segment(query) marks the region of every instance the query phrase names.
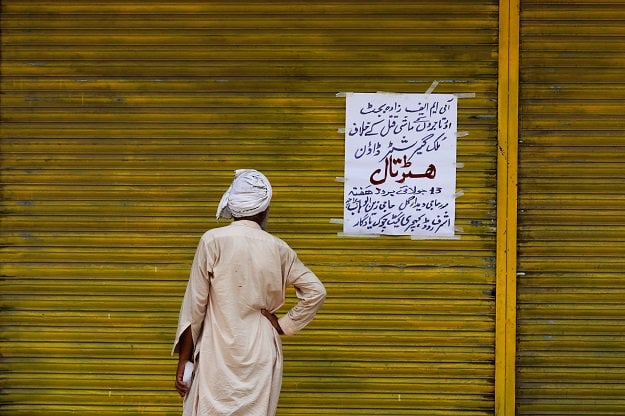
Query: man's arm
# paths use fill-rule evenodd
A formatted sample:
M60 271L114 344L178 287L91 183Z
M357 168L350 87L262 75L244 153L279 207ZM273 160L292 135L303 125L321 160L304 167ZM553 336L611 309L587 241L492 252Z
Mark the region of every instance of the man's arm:
M186 361L192 361L193 347L193 342L191 329L190 325L182 334L179 341L179 357L176 375L175 387L181 397L185 396L188 390L188 386L183 383L183 377Z
M179 359L176 374L175 388L183 397L189 389L182 381L186 361L193 361L194 342L199 344L201 332L208 300L213 261L202 237L199 243L191 269L190 275L180 312L178 327L172 354L179 353Z
M293 252L294 258L287 275L287 284L292 285L295 289L298 302L284 315L279 319L277 324L287 336L293 335L309 323L323 304L326 297L326 291L324 286L317 276L301 262Z

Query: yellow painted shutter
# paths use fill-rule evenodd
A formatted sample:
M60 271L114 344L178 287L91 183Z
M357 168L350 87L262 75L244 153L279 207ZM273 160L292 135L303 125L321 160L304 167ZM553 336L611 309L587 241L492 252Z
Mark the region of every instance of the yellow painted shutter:
M521 5L521 69L519 215L518 337L517 415L590 415L625 414L625 351L623 340L625 329L625 244L625 46L625 4L621 1L558 1L522 0Z
M317 320L297 336L285 339L285 370L279 415L488 415L494 412L494 300L497 56L497 1L481 0L365 2L361 1L80 1L4 0L2 4L2 241L2 394L2 412L8 415L179 415L180 401L173 389L175 360L169 356L180 303L197 240L206 229L220 225L214 221L215 206L237 168L254 167L265 172L275 186L269 230L287 241L326 284L330 296ZM458 240L412 241L408 237L340 238L341 226L330 220L342 217L342 185L334 179L343 175L344 98L336 98L337 92L425 92L435 79L441 82L434 92L476 94L460 100L458 126L469 135L458 140L458 189L464 193L457 201Z

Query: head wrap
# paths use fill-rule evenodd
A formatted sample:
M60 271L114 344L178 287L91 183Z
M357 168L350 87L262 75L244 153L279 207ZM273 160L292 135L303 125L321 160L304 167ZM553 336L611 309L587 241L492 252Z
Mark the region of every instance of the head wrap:
M217 209L216 218L230 218L234 217L238 218L252 216L264 212L269 206L272 195L272 188L270 182L263 174L256 170L250 169L241 169L235 171L235 177L230 187L223 195Z

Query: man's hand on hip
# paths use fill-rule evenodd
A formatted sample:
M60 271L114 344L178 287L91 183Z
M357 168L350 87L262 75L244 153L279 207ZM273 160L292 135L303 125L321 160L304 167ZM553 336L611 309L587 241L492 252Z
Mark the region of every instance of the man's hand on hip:
M280 335L283 335L284 333L282 329L279 324L278 317L273 313L265 309L261 309L261 313L267 318Z

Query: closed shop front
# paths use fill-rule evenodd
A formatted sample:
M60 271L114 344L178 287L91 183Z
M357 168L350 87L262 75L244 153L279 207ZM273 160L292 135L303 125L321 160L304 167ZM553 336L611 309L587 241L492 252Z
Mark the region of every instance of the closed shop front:
M498 47L498 2L493 0L409 1L380 2L360 1L73 1L5 0L2 4L2 106L1 179L2 373L1 413L8 415L179 415L181 402L173 387L176 360L170 356L179 307L197 241L206 229L222 225L213 219L217 204L237 168L254 168L264 171L275 187L268 230L287 241L326 284L329 296L317 319L297 336L284 339L285 368L279 415L492 415L495 408L495 299ZM618 254L607 243L621 236L612 226L621 195L606 194L600 178L612 180L620 156L611 150L623 127L614 106L590 85L556 91L547 79L527 84L528 110L538 115L524 124L526 146L545 146L539 157L557 157L557 165L540 158L527 160L528 186L535 187L522 201L528 216L522 228L525 276L522 330L537 333L522 341L522 396L533 397L532 384L582 380L598 366L621 363L618 355L599 357L602 343L619 343L618 258L605 271L579 259L590 250L596 258ZM408 237L355 238L342 236L343 188L337 177L343 177L345 92L424 92L438 81L435 93L459 94L456 239L412 240ZM567 63L589 67L579 80L570 71L569 85L592 79L593 56L605 64L613 63L606 52ZM584 233L572 224L582 209L597 202L608 208L585 219L592 228ZM546 372L561 360L582 354L577 371ZM561 331L573 331L557 343L560 354L541 352L546 335L561 335ZM570 129L544 135L561 115L570 116ZM594 114L578 114L575 100L595 99ZM612 134L595 133L595 114L612 111L601 125ZM529 44L538 60L548 53L536 39ZM578 159L600 162L592 171L574 164ZM545 195L556 184L562 185L555 200ZM591 298L602 303L575 305L576 300ZM600 372L607 383L618 371ZM621 75L615 68L604 73L615 79ZM557 305L547 304L548 296L557 296ZM581 322L564 319L570 311ZM583 286L567 285L571 276ZM618 401L613 393L606 393L605 400ZM547 255L547 267L537 265ZM539 211L555 205L556 212Z
M625 107L625 4L621 1L544 1L522 0L521 4L520 97L518 286L517 415L625 415L625 303L625 244L625 122L623 118Z

